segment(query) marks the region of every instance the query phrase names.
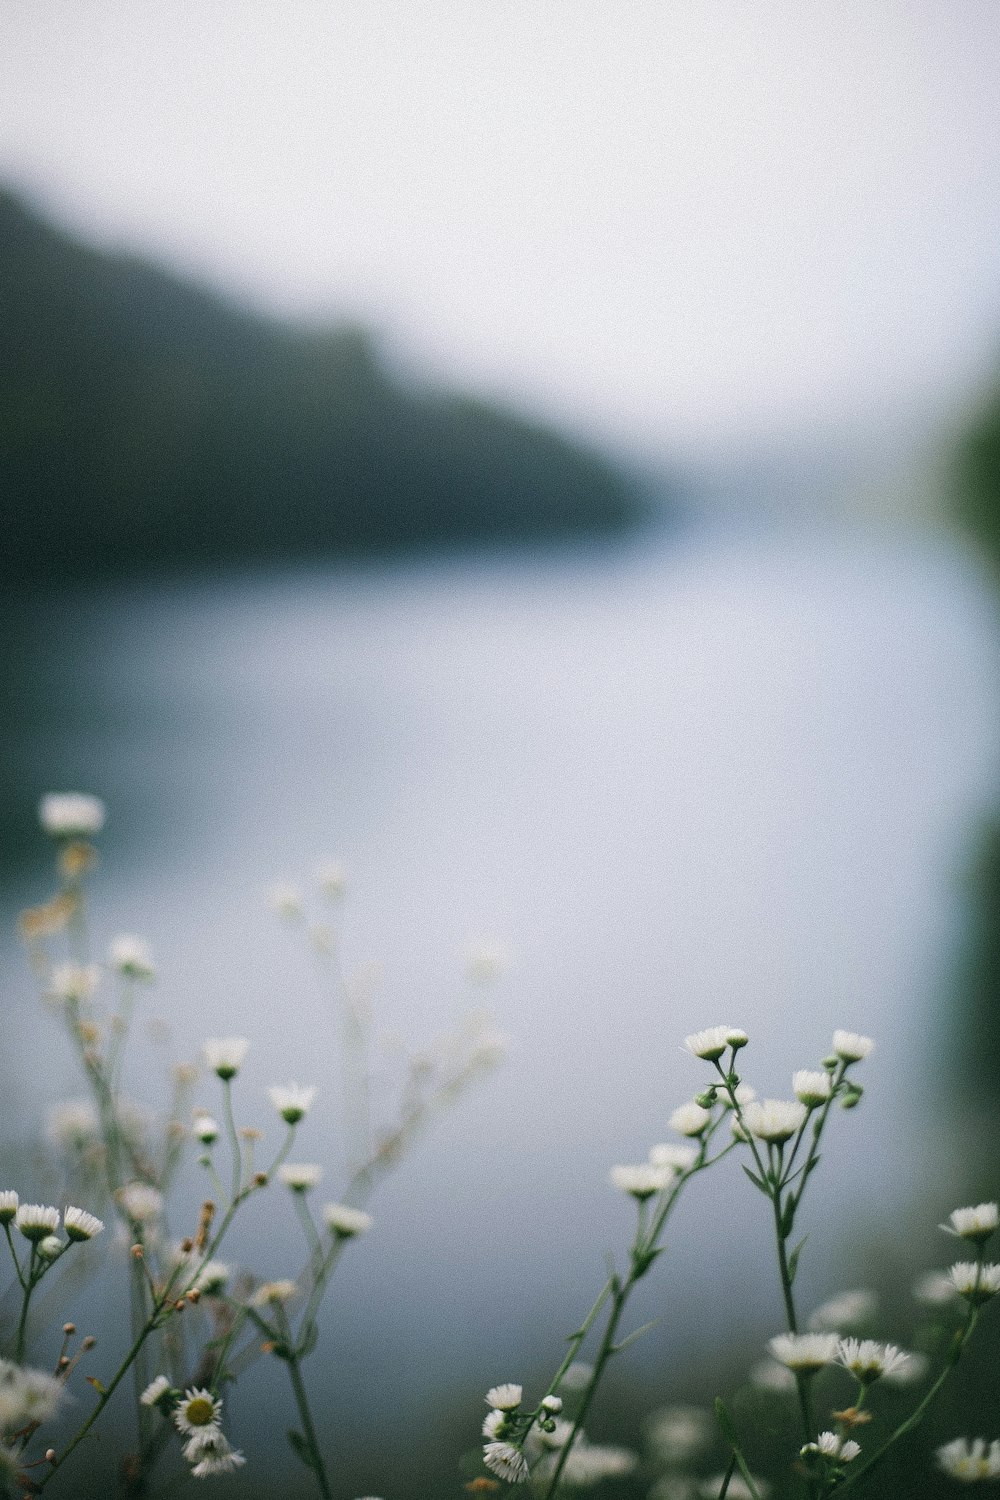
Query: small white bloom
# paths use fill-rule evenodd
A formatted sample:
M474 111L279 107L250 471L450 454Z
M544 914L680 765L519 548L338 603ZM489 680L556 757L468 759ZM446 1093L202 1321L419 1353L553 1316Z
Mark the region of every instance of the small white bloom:
M506 1383L490 1388L485 1397L486 1405L504 1412L516 1410L521 1404L523 1391L520 1384Z
M908 1352L906 1364L886 1371L883 1379L889 1384L900 1386L906 1386L918 1383L926 1377L930 1367L930 1361L927 1355L921 1352Z
M58 1148L81 1150L95 1141L99 1131L99 1123L96 1109L91 1101L83 1099L66 1102L54 1106L48 1111L46 1133L51 1143Z
M770 1338L769 1348L773 1358L790 1370L805 1372L817 1370L832 1362L837 1355L839 1342L837 1333L786 1333Z
M960 1437L936 1450L939 1467L952 1478L964 1483L972 1483L1000 1478L1000 1441L996 1440L989 1443L983 1438L969 1439Z
M981 1265L974 1262L960 1262L951 1266L948 1273L956 1292L967 1301L974 1303L984 1302L1000 1292L1000 1265L987 1263Z
M254 1293L250 1300L252 1305L258 1307L283 1304L292 1300L297 1294L299 1289L297 1283L289 1279L281 1279L270 1282L263 1283Z
M529 1475L528 1464L521 1451L509 1443L500 1441L492 1441L485 1445L483 1455L485 1465L494 1473L507 1482L513 1484L525 1482Z
M206 1427L192 1435L184 1445L183 1454L187 1462L192 1465L192 1477L205 1478L234 1471L246 1462L242 1453L233 1449L225 1436L218 1427Z
M741 1039L736 1045L745 1045L747 1038L745 1033L729 1026L716 1026L693 1033L684 1039L684 1047L695 1056L706 1061L717 1061L732 1043L731 1038L736 1037Z
M193 1137L206 1145L211 1145L218 1139L220 1132L219 1124L212 1116L200 1112L195 1118L192 1128Z
M837 1362L853 1373L862 1384L868 1384L882 1376L900 1371L909 1361L909 1356L892 1344L883 1344L871 1339L860 1340L852 1338L840 1341L837 1353Z
M275 883L268 889L268 902L274 912L280 916L289 919L298 918L302 912L302 898L301 893L297 887L290 883Z
M565 1419L559 1418L553 1421L553 1430L549 1431L540 1426L536 1427L531 1431L528 1441L533 1448L540 1447L551 1451L560 1449L565 1446L573 1431L573 1424Z
M315 1087L292 1083L286 1086L273 1086L268 1089L268 1094L273 1106L281 1118L289 1125L295 1125L304 1118L313 1103L316 1093Z
M793 1092L798 1100L809 1108L819 1107L830 1098L832 1091L832 1080L830 1074L824 1071L800 1070L793 1075Z
M237 1075L249 1048L249 1039L242 1037L230 1037L228 1038L208 1038L203 1045L203 1052L207 1067L225 1081L230 1080Z
M677 1174L689 1171L696 1161L698 1156L698 1148L692 1145L661 1143L653 1146L649 1153L649 1163L656 1168L670 1168Z
M647 1420L646 1427L647 1442L658 1460L671 1467L688 1463L710 1443L712 1434L712 1421L709 1413L700 1407L688 1406L674 1406L654 1411Z
M327 1228L339 1238L351 1238L367 1232L372 1226L372 1217L367 1212L351 1206L335 1203L328 1203L323 1206L322 1215Z
M809 1318L809 1328L814 1331L831 1331L850 1330L869 1322L877 1310L877 1298L873 1292L865 1290L844 1291L830 1299L814 1311Z
M768 1142L781 1143L791 1138L804 1124L807 1113L805 1105L798 1101L766 1099L762 1102L752 1101L743 1112L743 1118L746 1126L755 1137Z
M609 1175L612 1183L616 1188L640 1201L645 1200L665 1190L676 1177L675 1169L670 1166L660 1167L647 1163L633 1165L619 1165L612 1168Z
M853 1440L845 1439L831 1431L823 1431L815 1442L804 1445L799 1454L804 1457L814 1454L820 1454L827 1458L843 1463L851 1462L861 1453L860 1445Z
M66 963L57 966L52 970L48 983L46 993L51 1000L62 1003L84 1003L92 997L100 981L100 968L96 965L82 965L74 963Z
M507 1419L507 1413L499 1409L489 1411L483 1422L482 1427L482 1436L491 1442L501 1439Z
M59 1257L65 1248L65 1242L61 1241L57 1235L47 1235L37 1243L37 1253L43 1260L54 1261Z
M948 1272L940 1271L929 1271L919 1276L913 1285L912 1292L915 1299L926 1306L940 1306L953 1300L956 1294L954 1283Z
M215 1295L222 1291L231 1276L230 1266L217 1260L208 1260L198 1274L194 1283L195 1288L200 1292L206 1295Z
M132 1182L120 1189L116 1195L120 1205L127 1218L134 1224L142 1225L155 1223L161 1216L163 1211L163 1196L158 1190L147 1184L139 1182Z
M985 1202L975 1206L955 1209L949 1216L949 1223L938 1226L951 1235L971 1240L977 1243L985 1243L997 1229L1000 1216L997 1202Z
M584 1361L574 1361L565 1372L561 1384L563 1390L576 1391L582 1390L588 1385L594 1374L594 1369L592 1365Z
M796 1391L796 1381L790 1369L774 1360L766 1359L755 1364L750 1373L751 1382L760 1389L779 1394L785 1394Z
M46 1421L53 1416L64 1394L63 1383L46 1372L0 1359L0 1431L16 1431L27 1425Z
M748 1104L755 1101L757 1097L756 1090L750 1085L746 1083L739 1083L734 1091L736 1105L742 1110ZM728 1091L720 1088L718 1098L724 1108L733 1108L732 1099Z
M832 1051L843 1061L852 1062L860 1061L868 1057L874 1049L875 1045L874 1041L869 1037L844 1030L836 1030L833 1035Z
M72 1206L67 1206L64 1211L63 1220L65 1230L70 1240L83 1241L91 1239L102 1232L104 1228L104 1223L94 1215L83 1209Z
M8 1225L15 1219L19 1204L19 1194L13 1190L1 1190L0 1195L0 1224Z
M26 1239L38 1243L58 1229L60 1216L57 1208L35 1204L21 1204L16 1211L14 1223Z
M143 938L130 934L121 934L112 941L108 954L108 960L110 967L122 976L148 982L155 978L155 967L150 948Z
M323 1168L317 1163L285 1163L279 1167L278 1174L279 1180L293 1191L304 1193L317 1186L323 1175Z
M216 1397L206 1388L189 1388L177 1402L174 1412L174 1420L178 1430L185 1434L195 1434L209 1427L219 1427L221 1421L222 1401Z
M167 1376L160 1374L142 1391L139 1399L141 1404L148 1407L156 1406L160 1401L171 1389L170 1381Z
M571 1450L563 1472L568 1486L589 1487L609 1479L620 1478L632 1472L637 1466L637 1456L629 1450L611 1445L591 1443L581 1432Z
M540 1404L543 1410L552 1415L556 1415L562 1411L563 1405L562 1398L552 1394L544 1397Z
M103 828L106 812L104 803L96 796L82 793L49 793L42 797L39 806L39 818L43 830L52 837L63 838L84 838L98 835Z
M696 1137L703 1133L711 1119L710 1111L692 1101L676 1107L669 1119L670 1128L687 1137Z

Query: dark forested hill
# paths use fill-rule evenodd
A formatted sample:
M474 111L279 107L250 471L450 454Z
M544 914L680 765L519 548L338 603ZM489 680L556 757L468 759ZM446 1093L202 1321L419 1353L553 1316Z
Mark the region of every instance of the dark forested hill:
M115 569L143 564L375 551L458 541L501 541L621 529L643 519L644 506L634 487L608 463L547 430L478 401L406 385L388 375L366 333L350 327L308 333L253 315L138 260L94 251L57 231L10 194L0 192L0 500L3 512L0 570L8 575Z

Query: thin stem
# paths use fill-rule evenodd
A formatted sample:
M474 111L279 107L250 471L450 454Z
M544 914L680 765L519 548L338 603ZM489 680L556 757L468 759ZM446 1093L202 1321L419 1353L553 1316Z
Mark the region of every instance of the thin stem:
M293 1352L287 1360L290 1378L303 1430L303 1436L310 1455L310 1466L316 1478L317 1484L324 1500L332 1500L332 1494L299 1366L299 1356Z
M242 1179L242 1155L233 1112L231 1079L227 1078L222 1080L223 1085L224 1117L232 1155L232 1184L229 1203L234 1205L240 1194Z

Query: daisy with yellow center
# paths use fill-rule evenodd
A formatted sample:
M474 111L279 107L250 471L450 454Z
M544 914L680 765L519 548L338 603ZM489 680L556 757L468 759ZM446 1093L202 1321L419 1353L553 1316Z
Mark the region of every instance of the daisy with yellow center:
M188 1388L175 1407L174 1418L178 1430L187 1435L193 1435L211 1427L219 1427L221 1420L222 1402L218 1399L206 1388Z

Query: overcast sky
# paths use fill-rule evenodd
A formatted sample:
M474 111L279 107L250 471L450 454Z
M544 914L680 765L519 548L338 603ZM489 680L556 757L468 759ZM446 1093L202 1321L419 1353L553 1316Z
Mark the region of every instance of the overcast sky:
M332 0L0 0L0 173L96 239L138 248L280 312L362 315L428 368L651 451L691 451L847 420L892 421L969 393L1000 346L1000 9L996 0Z

